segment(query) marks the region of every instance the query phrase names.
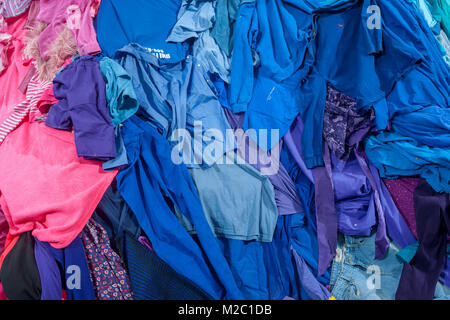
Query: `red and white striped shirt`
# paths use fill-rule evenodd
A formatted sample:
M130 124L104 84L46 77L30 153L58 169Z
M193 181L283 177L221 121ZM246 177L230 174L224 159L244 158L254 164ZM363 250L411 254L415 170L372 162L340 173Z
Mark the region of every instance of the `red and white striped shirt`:
M38 112L37 104L44 91L48 89L51 86L52 82L48 81L39 81L37 72L31 79L28 85L26 95L26 99L18 105L14 107L13 111L4 122L0 124L0 144L3 142L7 135L18 127L24 120L27 116Z

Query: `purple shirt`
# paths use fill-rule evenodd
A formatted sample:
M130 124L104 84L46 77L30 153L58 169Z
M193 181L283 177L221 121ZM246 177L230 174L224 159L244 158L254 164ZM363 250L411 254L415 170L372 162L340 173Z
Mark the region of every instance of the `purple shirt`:
M74 130L75 140L78 156L90 160L106 161L115 158L116 154L115 143L115 132L109 112L107 108L106 91L106 86L100 69L99 62L95 57L87 56L82 56L65 67L53 80L53 86L54 96L60 101L51 107L46 120L46 125L57 129L66 130Z

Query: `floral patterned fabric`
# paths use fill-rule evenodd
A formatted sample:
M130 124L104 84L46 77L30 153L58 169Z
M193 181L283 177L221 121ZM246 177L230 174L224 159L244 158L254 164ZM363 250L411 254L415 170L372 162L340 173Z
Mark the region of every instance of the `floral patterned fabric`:
M102 300L133 300L133 297L128 276L120 258L111 248L109 239L105 230L98 224L94 220L90 220L82 231L81 236L85 249L86 256L91 275L91 277L97 299Z
M356 111L356 101L348 96L336 90L330 85L328 85L327 92L327 98L324 117L324 126L323 135L328 145L334 154L340 159L347 159L351 151L373 127L374 114L372 110L370 115L359 115Z

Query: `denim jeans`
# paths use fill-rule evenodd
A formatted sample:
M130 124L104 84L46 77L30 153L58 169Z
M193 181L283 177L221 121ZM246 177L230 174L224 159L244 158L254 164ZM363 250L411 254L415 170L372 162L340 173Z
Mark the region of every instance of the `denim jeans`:
M403 266L402 262L395 254L401 250L392 241L384 258L380 260L375 260L375 234L369 237L358 237L344 236L339 233L337 253L333 263L331 275L330 284L333 296L338 300L394 300L396 292Z
M332 295L338 300L394 300L396 291L398 286L403 267L403 263L397 254L401 249L392 241L384 258L380 260L375 260L375 232L369 237L359 237L345 236L339 233L337 253L333 262L330 281L330 287ZM435 292L435 300L450 300L450 288L438 282Z

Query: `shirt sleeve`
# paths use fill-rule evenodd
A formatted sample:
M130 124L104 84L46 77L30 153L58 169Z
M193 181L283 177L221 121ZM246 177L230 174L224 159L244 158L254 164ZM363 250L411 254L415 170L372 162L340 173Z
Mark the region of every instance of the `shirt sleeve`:
M91 1L86 1L84 6L80 7L77 5L71 5L66 8L66 22L68 26L71 30L75 40L79 48L81 53L87 55L94 55L101 52L100 46L97 41L97 37L96 32L94 28L93 21L91 14L91 6L96 4Z
M114 128L106 104L106 94L105 83L101 74L99 64L95 58L84 56L70 65L56 76L54 82L54 93L56 98L61 100L51 108L46 123L47 125L54 128L70 130L70 123L72 123L75 136L75 141L78 155L87 159L105 161L115 157L115 141Z
M230 104L234 113L242 112L247 110L247 106L251 99L253 90L254 80L254 59L256 43L256 37L258 32L257 27L257 17L255 3L244 3L240 8L236 24L234 36L234 45L233 54L231 66Z

